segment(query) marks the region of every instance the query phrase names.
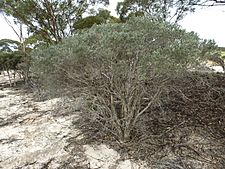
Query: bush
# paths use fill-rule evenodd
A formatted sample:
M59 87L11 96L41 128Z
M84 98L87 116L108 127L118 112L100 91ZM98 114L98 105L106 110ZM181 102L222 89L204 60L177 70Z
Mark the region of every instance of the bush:
M21 63L22 59L22 54L20 52L16 51L12 52L13 51L9 52L1 51L0 54L0 71L6 71L9 79L10 85L11 86L13 85L12 83L11 74L10 76L10 71L13 70L14 85L15 85L15 78L16 72L18 69L18 65Z
M170 77L176 76L198 65L205 58L207 42L202 42L194 32L188 33L177 26L156 21L150 18L134 18L123 24L107 24L98 26L94 26L90 29L65 40L61 44L37 51L33 55L34 63L32 69L39 76L41 81L45 87L55 93L63 93L72 95L80 92L86 101L83 112L85 118L101 127L98 129L105 132L122 143L128 142L136 136L137 124L143 115L153 107L159 103L159 97L162 91L165 90L165 84Z

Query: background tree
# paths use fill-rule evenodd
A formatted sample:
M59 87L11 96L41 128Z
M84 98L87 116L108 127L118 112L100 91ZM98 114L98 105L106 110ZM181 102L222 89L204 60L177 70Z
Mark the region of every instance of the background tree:
M21 38L24 39L19 41L8 39L1 39L0 42L0 51L1 59L0 57L1 62L0 63L0 71L6 71L10 80L10 70L14 71L13 72L14 78L15 80L15 76L17 72L23 80L27 83L29 78L30 68L31 60L30 56L30 52L32 51L36 44L35 44L37 41L36 37L31 36L27 38Z
M49 44L61 42L60 41L64 38L73 34L75 30L73 26L76 21L82 18L82 15L88 10L90 5L93 5L97 3L101 3L108 4L108 0L101 0L97 1L93 0L84 0L80 1L64 0L60 1L56 0L29 0L25 1L9 0L3 0L0 7L2 11L8 15L12 16L17 19L17 21L21 22L27 26L30 33L37 34L42 37L43 40Z
M76 30L79 29L89 28L93 26L94 24L101 25L99 24L112 23L119 23L120 21L119 19L115 17L110 15L110 11L104 9L100 9L97 14L96 14L93 16L88 16L76 22L75 21L74 27Z
M161 19L165 21L175 22L175 23L182 19L187 13L187 12L191 12L195 9L193 4L200 2L197 0L149 0L126 0L123 2L118 3L117 10L118 14L119 14L121 19L124 20L129 17L133 15L148 15L156 17Z
M2 45L11 49L12 45L14 45L14 50L10 52L15 52L20 54L21 58L20 59L20 65L18 68L18 64L16 67L17 69L19 68L20 70L20 72L25 82L27 83L29 78L29 74L30 62L31 62L29 54L32 49L33 48L34 48L36 44L34 43L41 43L39 42L38 41L38 35L32 35L28 37L26 36L28 36L26 32L27 31L27 27L17 18L8 18L6 13L3 12L1 13L9 27L11 28L17 37L19 41L12 40L8 39L2 39L0 45ZM15 72L14 70L14 74L15 76Z

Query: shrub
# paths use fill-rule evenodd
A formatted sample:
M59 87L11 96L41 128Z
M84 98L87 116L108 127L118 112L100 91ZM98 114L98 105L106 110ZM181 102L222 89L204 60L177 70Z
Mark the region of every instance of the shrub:
M129 141L134 137L137 129L137 123L142 115L148 111L158 103L160 94L164 89L164 85L169 77L178 75L183 72L199 64L204 58L206 52L207 41L202 42L194 32L189 33L175 25L159 22L149 18L134 18L123 24L107 24L93 27L87 31L79 33L70 38L64 40L61 44L37 51L33 53L34 64L32 68L38 75L42 84L53 92L72 94L81 93L86 100L83 112L85 116L89 121L101 126L100 130L103 130L122 143Z
M20 52L16 51L12 52L13 51L9 52L2 51L1 53L0 51L0 71L6 71L9 79L10 85L11 87L12 85L12 81L10 73L11 70L13 70L14 84L15 86L15 75L18 68L18 64L22 61L22 54Z

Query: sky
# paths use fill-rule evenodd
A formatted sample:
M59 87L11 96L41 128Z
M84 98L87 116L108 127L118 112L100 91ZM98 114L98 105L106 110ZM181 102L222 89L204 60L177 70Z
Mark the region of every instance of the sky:
M197 9L195 13L188 14L180 23L182 27L189 31L193 31L197 32L200 37L204 39L214 39L220 47L225 47L225 6L218 6L216 7L204 7L202 10L201 8Z
M218 45L218 46L225 47L225 6L218 6L214 7L210 7L198 8L195 13L191 13L186 16L180 23L182 27L188 31L192 31L197 32L199 36L203 39L214 39ZM0 39L7 38L9 39L13 39L17 40L17 38L15 34L12 30L7 24L4 20L2 16L0 16ZM110 10L112 15L116 16L116 11L115 11L117 3L118 2L123 0L110 0L110 5L108 9Z

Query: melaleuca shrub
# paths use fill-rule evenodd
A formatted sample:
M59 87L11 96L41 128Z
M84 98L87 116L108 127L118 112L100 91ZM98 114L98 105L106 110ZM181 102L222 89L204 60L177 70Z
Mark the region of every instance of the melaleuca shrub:
M165 82L168 77L173 76L192 68L201 63L205 58L207 42L201 40L194 32L187 32L178 26L163 22L157 21L151 18L139 17L130 19L127 23L97 25L87 30L78 33L59 44L45 49L36 50L33 54L33 65L32 69L40 78L43 85L49 90L53 92L59 92L70 95L79 93L85 98L86 103L84 107L85 117L90 119L90 121L99 125L101 129L107 132L120 141L124 142L134 137L134 132L137 128L136 124L142 115L153 107L158 101Z

